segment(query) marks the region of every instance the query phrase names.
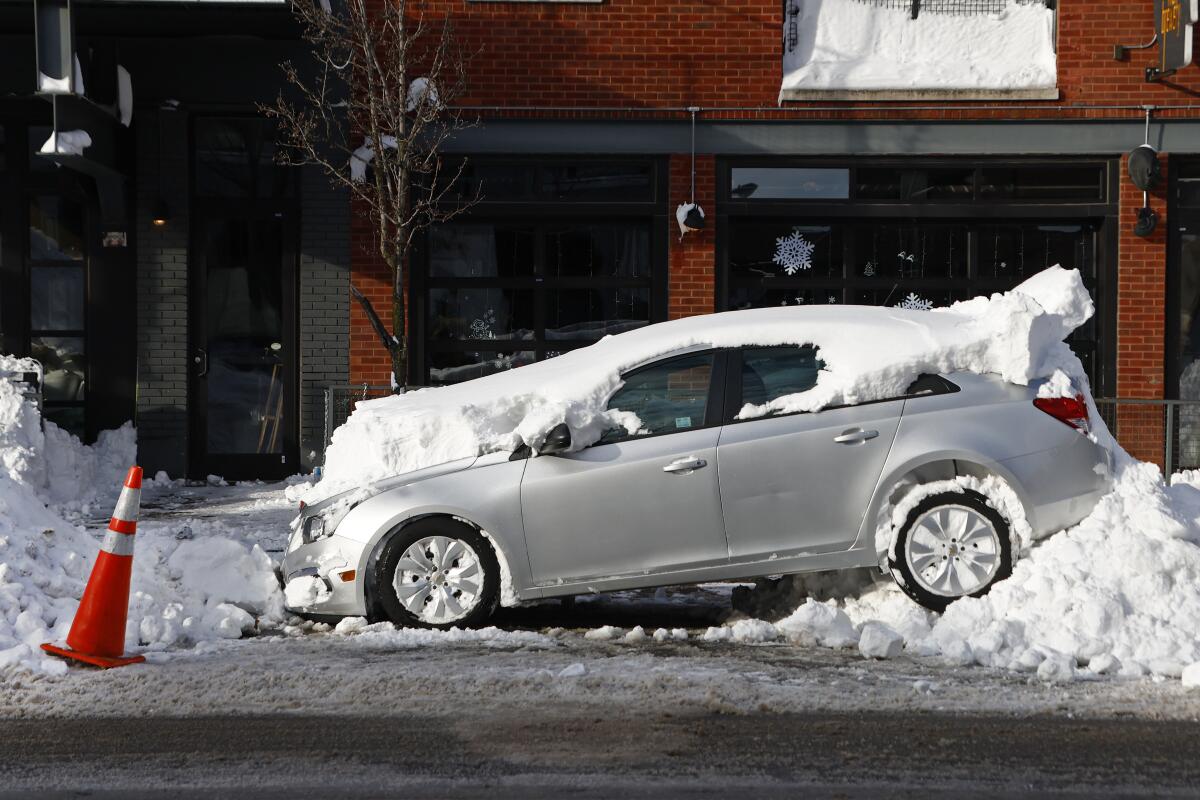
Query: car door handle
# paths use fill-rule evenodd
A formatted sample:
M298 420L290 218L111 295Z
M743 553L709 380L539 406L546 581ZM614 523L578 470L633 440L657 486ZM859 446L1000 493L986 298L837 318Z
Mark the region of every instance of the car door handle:
M689 474L708 465L705 459L694 457L687 457L672 462L662 468L664 472L678 474Z
M859 444L864 443L869 440L878 437L879 433L875 430L863 430L859 428L845 430L839 435L834 437L833 441L840 444Z

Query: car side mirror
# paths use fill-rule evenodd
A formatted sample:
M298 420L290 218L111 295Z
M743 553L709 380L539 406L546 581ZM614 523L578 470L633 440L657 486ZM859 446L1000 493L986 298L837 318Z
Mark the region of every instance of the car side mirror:
M569 427L564 423L560 423L553 428L547 435L539 451L539 455L546 455L564 452L570 448L572 443L571 433Z

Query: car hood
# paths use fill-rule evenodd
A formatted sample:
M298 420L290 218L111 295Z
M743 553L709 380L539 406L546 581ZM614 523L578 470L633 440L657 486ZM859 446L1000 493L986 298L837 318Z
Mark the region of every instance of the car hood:
M362 487L356 487L325 498L318 502L304 507L301 516L308 516L322 511L336 504L345 503L356 504L389 490L443 475L468 469L480 460L478 456L471 456L407 472L372 482Z

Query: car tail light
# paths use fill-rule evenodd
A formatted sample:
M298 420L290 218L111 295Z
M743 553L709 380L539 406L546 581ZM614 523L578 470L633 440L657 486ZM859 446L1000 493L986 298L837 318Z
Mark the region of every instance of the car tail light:
M1086 403L1082 394L1078 394L1074 397L1046 398L1038 398L1033 401L1036 407L1067 425L1083 433L1090 433L1090 420Z

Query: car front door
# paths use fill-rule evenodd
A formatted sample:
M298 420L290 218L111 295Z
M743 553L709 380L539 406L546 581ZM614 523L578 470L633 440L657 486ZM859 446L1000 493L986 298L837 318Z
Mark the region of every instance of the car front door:
M654 572L725 561L728 554L717 481L716 451L722 407L723 381L716 366L725 354L708 351L673 357L623 375L623 384L609 400L608 408L634 412L642 423L638 432L610 431L598 443L575 453L532 457L525 471L520 492L532 578L540 583Z
M900 399L827 409L818 412L756 416L742 411L745 405L757 406L813 388L822 364L813 346L746 349L730 354L727 408L745 419L731 419L723 429L718 448L721 499L731 556L734 560L841 551L850 547L858 534L867 505L895 436L904 401Z

